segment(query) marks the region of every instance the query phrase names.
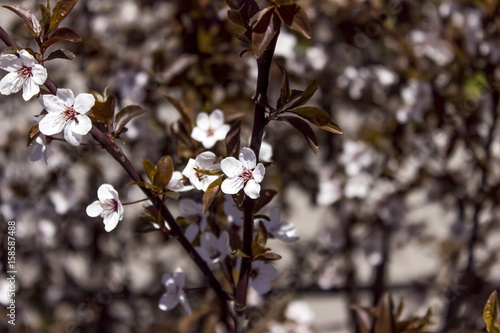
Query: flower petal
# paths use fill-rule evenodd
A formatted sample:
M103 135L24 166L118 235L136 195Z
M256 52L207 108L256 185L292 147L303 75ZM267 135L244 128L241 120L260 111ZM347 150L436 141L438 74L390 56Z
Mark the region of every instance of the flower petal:
M22 63L18 56L14 54L5 54L0 56L0 68L6 71L11 72L16 72L23 67Z
M85 115L81 114L76 116L77 123L74 125L73 130L74 132L82 135L86 135L90 131L92 127L92 123L90 119L90 118Z
M206 139L207 136L206 131L205 131L198 127L194 127L191 134L191 138L199 142L201 142Z
M256 156L252 149L245 147L244 147L240 149L239 158L243 166L247 169L253 170L257 164L256 160Z
M197 127L206 132L210 127L210 123L208 114L204 112L202 112L198 114L196 122L196 127Z
M27 67L33 67L36 63L36 61L34 57L27 51L23 49L23 50L18 51L19 57L23 65Z
M68 122L65 128L64 129L64 135L65 139L70 145L75 146L79 146L82 140L82 135L75 132L74 130L76 126L76 122L74 120L69 122Z
M201 153L196 157L196 166L200 169L207 169L212 166L213 166L214 162L215 162L216 156L215 154L209 151Z
M66 108L66 107L63 102L59 97L53 95L47 94L40 96L39 101L49 114L51 113L55 113L60 114L64 112Z
M184 291L181 290L179 293L179 301L181 305L182 305L184 309L187 313L188 315L192 315L192 311L190 307L188 301L187 303L187 298L184 292Z
M42 134L47 135L54 135L61 132L64 128L66 124L66 122L64 118L59 114L55 113L49 113L40 121L39 125L39 129Z
M40 85L44 84L47 78L47 70L41 65L37 64L32 67L32 78L35 83L35 84Z
M220 128L224 123L224 115L222 111L218 109L216 109L210 114L209 119L209 123L211 128L215 130L216 129Z
M244 180L240 177L236 177L234 178L228 178L223 181L221 185L221 189L223 193L228 194L235 194L237 193L243 188L244 184Z
M37 95L40 91L39 85L37 85L34 81L32 77L31 78L25 79L23 85L23 93L22 95L24 100L26 101L30 100L33 96Z
M87 207L86 210L87 215L91 217L96 217L101 215L104 210L103 209L99 201L95 201Z
M221 168L224 173L225 174L230 178L236 177L241 175L243 171L243 166L241 162L237 160L233 157L227 157L221 161Z
M213 139L214 137L217 141L221 140L223 140L227 137L226 136L230 129L230 126L226 124L224 124L216 130L215 131L213 135Z
M118 213L116 212L112 212L105 215L103 220L105 227L105 231L109 232L113 230L117 225L120 219Z
M164 311L167 311L172 309L176 307L179 302L178 298L176 296L178 295L173 295L169 293L164 293L160 299L159 304L159 308Z
M117 200L118 198L118 193L111 184L102 184L98 189L97 194L98 198L100 201L111 200Z
M77 96L74 103L74 109L79 113L83 115L84 114L88 113L94 105L95 103L95 98L90 94L86 93L82 93Z
M19 92L20 91L23 85L23 80L22 78L18 76L17 72L11 72L6 75L0 82L0 93L4 95L8 95Z
M256 182L260 183L263 179L265 174L265 168L263 164L262 163L258 163L254 170L253 169L252 175Z
M261 187L259 183L257 183L254 179L250 179L245 186L244 191L246 195L253 199L257 199L260 195L260 191Z
M75 102L74 94L71 89L62 88L58 88L56 96L61 100L62 104L66 107L63 108L71 107L73 106Z

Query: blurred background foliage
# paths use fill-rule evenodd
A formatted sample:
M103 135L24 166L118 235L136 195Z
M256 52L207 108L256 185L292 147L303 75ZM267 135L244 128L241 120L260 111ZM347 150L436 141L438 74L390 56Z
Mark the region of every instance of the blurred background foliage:
M321 87L310 102L330 112L345 134L341 136L319 131L320 156L313 155L304 139L288 125L276 122L267 128L264 140L273 146L273 165L266 174L265 187L280 191L273 205L282 207L282 218L296 224L301 239L290 246L270 245L285 258L277 264L280 274L271 293L263 298L254 297L250 320L255 332L339 332L366 331L369 314L379 318L393 311L399 322L393 332L484 332L482 311L489 294L499 286L500 147L499 98L500 21L498 0L459 1L299 0L310 20L313 37L309 40L285 28L281 31L274 59L287 68L293 88L303 89L314 79ZM165 242L161 235L134 233L145 227L140 205L127 206L124 219L113 233L105 233L101 222L86 216L85 207L94 200L100 183L112 183L126 202L141 198L139 190L124 186L129 181L118 165L99 149L86 146L75 148L56 141L49 146L49 164L28 161L34 148L25 148L28 130L42 109L35 100L25 104L16 96L0 96L0 219L17 221L17 326L7 327L2 307L2 329L21 332L224 332L212 305L215 295L198 289L187 292L195 314L186 318L180 309L164 313L156 306L162 293L161 274L182 266L187 275L187 287L197 288L203 283L199 272L174 241ZM65 46L78 56L74 61L56 60L47 63L50 77L61 87L72 88L76 93L106 89L116 95L118 107L139 103L148 112L129 124L124 149L139 170L141 157L154 161L167 154L173 156L176 169L181 170L190 154L202 152L202 147L182 144L178 114L165 95L181 100L192 115L220 108L228 122L243 119L242 142L250 138L256 73L255 59L235 37L242 30L227 19L225 2L214 0L158 1L152 0L80 0L64 24L82 35L82 42ZM0 23L22 47L35 47L22 21L3 8ZM271 67L270 101L277 100L282 78L278 66ZM18 3L36 12L37 0L4 1L4 5ZM6 276L0 275L1 302L5 304ZM303 300L310 310L293 311L296 300ZM216 147L220 157L226 153L222 144ZM390 305L386 291L392 293L394 306ZM6 250L1 253L2 263L6 263ZM2 249L6 249L6 237L1 238Z

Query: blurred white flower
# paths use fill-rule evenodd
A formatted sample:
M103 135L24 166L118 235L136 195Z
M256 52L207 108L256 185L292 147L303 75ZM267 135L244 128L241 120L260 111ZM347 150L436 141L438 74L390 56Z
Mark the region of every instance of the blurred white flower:
M349 176L353 176L358 174L365 168L369 167L374 161L374 153L367 144L361 141L356 141L348 140L343 142L343 151L339 158L339 162L345 167L346 174Z
M344 189L344 193L347 198L357 198L362 199L367 197L369 193L373 179L371 175L364 172L349 178L346 182Z
M180 208L184 216L191 222L186 229L184 233L187 239L192 242L200 232L204 232L206 228L207 224L208 211L203 215L203 204L197 202L191 199L184 199L179 202Z
M0 68L9 72L0 82L0 93L4 95L8 95L19 92L23 88L23 99L27 101L39 93L40 90L39 86L44 84L47 78L47 71L42 65L38 64L35 58L26 50L20 50L18 53L19 57L13 54L6 54L0 55Z
M216 109L209 115L203 112L198 115L196 122L196 126L191 133L191 137L195 140L202 143L204 147L208 149L213 147L217 141L224 140L226 135L230 128L230 126L224 123L224 116L221 110Z
M265 162L271 162L272 160L273 154L273 150L272 146L268 143L264 141L262 141L259 153L259 157L260 161Z
M252 264L252 268L250 273L249 286L260 294L265 294L271 290L271 282L277 275L277 269L271 264L266 263L262 261L254 261Z
M118 222L122 220L124 211L121 203L119 199L118 192L111 185L107 184L102 184L99 188L97 194L99 200L95 201L87 207L86 212L90 217L95 217L100 216L103 220L105 226L105 230L108 232L112 231L116 226Z
M180 303L183 307L186 312L190 315L192 314L186 295L183 289L185 284L185 278L183 273L181 269L177 268L174 272L173 276L169 274L164 274L162 277L162 284L166 287L166 292L162 296L159 302L159 308L164 311L170 310L176 307Z
M73 92L68 89L58 89L56 96L47 94L40 96L40 102L48 113L39 123L40 132L48 136L54 135L64 130L64 137L67 142L74 146L78 146L82 140L82 135L86 135L92 128L92 124L90 118L86 115L95 103L94 97L89 93L80 94L75 98Z
M246 195L253 199L259 198L261 188L259 183L263 180L265 173L265 168L262 163L257 163L255 154L252 149L244 147L240 151L238 161L233 157L227 157L221 161L221 165L222 171L226 174L228 178L224 180L221 186L222 192L228 194L236 194L243 188Z
M195 159L190 159L182 172L183 175L190 179L191 184L197 189L200 190L205 191L211 183L219 177L218 175L207 175L197 171L194 169L211 171L216 170L220 168L220 164L214 164L217 156L213 153L208 151L199 154Z
M334 203L339 200L342 196L342 181L336 177L333 176L333 171L325 168L321 168L319 172L319 178L318 185L319 189L316 198L316 202L320 205L330 205Z
M322 46L312 46L307 48L306 52L306 56L311 66L316 70L323 70L328 61L328 57Z
M217 239L216 235L211 232L205 232L201 234L200 241L200 246L195 248L202 258L209 264L215 264L223 261L231 252L229 245L229 235L227 231L223 231Z
M184 185L184 177L180 171L174 171L172 175L172 177L169 183L166 187L168 190L176 192L183 192L192 190L195 187L191 186L188 186Z
M36 145L36 149L35 150L31 156L31 161L34 162L43 159L46 165L48 164L48 160L47 151L48 146L46 142L46 137L43 135L39 135L35 140Z
M230 195L226 195L225 197L224 206L224 212L227 217L228 223L229 224L238 227L236 228L241 228L243 225L244 214L236 205L234 201Z
M295 321L296 323L309 325L313 323L315 317L313 312L307 303L303 301L294 300L289 303L287 307L285 312L285 316L287 319Z
M269 217L269 220L264 220L266 219L261 220L264 224L269 234L273 237L281 240L285 242L291 242L295 241L300 238L294 234L296 234L296 228L292 223L288 222L280 222L280 211L278 207L272 210Z

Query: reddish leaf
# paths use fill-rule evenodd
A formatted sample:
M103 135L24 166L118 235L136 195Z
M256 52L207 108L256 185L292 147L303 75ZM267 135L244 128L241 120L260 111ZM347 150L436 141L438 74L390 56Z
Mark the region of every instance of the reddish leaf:
M252 47L255 54L256 58L260 58L266 49L273 38L279 31L281 24L281 22L278 16L275 12L275 6L270 6L260 11L251 19L252 33Z
M382 297L377 306L376 311L376 320L374 328L374 333L396 333L395 327L395 323L393 315L393 306L392 301L389 294L385 293Z
M287 111L295 114L300 117L305 119L313 124L319 128L330 132L336 134L342 134L342 131L338 125L334 122L329 114L325 111L319 108L315 107L305 106L307 107L302 107Z
M276 62L283 76L281 87L280 96L277 102L277 109L280 110L289 100L291 96L292 92L290 88L289 80L287 72L285 68L280 64Z
M67 16L71 11L76 4L78 0L59 0L61 1L57 2L53 10L51 18L50 26L50 30L51 30L58 26L60 22L62 22Z
M92 110L91 116L95 118L96 120L101 122L109 126L114 114L116 101L114 95L111 94L106 97L105 98L105 94L100 94L94 91L92 91L96 101L94 105L91 110Z
M264 261L275 260L279 260L283 258L278 254L274 252L267 252L254 256L253 260L260 260Z
M319 145L315 134L309 125L304 121L296 117L288 116L278 118L278 120L284 120L291 124L295 128L305 137L310 147L317 156L319 149Z
M146 112L143 108L137 105L131 105L123 108L115 115L113 123L113 130L116 136L118 135L130 120Z
M351 307L354 311L357 320L356 320L359 327L360 333L369 333L371 332L371 328L373 324L374 319L372 314L367 310L356 305L351 306Z
M225 141L226 149L226 156L232 156L238 159L238 155L240 150L240 139L241 125L241 121L238 121L232 126L228 132L224 141Z
M490 295L486 303L483 311L483 315L486 325L486 329L488 333L500 333L500 328L498 320L498 304L497 293L495 289Z
M80 42L81 38L76 32L69 28L63 28L65 27L61 28L58 28L52 31L50 38L47 40L41 45L46 48L47 48L57 42L61 41Z
M60 59L73 60L77 57L71 51L64 49L59 49L55 51L49 54L50 55L46 57L45 61L47 61L55 59Z
M158 162L156 166L156 173L154 179L154 185L158 186L159 188L163 189L167 186L171 179L174 171L174 166L172 158L169 156L163 156Z
M153 182L157 171L156 168L156 166L150 161L144 158L141 158L141 160L143 164L147 176L150 181Z
M41 33L41 26L35 15L28 9L18 5L5 5L2 7L9 9L20 17L24 22L26 26L30 33L35 37L39 37Z
M202 199L203 205L203 213L205 213L210 207L220 189L220 187L225 177L219 177L210 184L204 194Z
M288 109L292 109L303 105L309 101L310 99L314 94L318 88L318 85L316 81L312 81L301 94L299 99L292 104Z
M39 7L42 19L41 20L41 26L45 36L50 27L51 14L50 11L50 4L48 0L47 2L47 6L45 6L42 4L39 5Z
M294 3L290 4L278 6L278 11L282 18L285 24L291 28L291 29L296 31L300 33L305 37L309 39L311 38L311 32L307 17L305 13L300 6Z

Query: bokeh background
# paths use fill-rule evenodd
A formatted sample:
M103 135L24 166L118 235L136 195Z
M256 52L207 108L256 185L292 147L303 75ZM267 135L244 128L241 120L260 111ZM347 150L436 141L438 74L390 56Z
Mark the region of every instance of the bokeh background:
M273 148L273 166L267 171L265 187L280 191L270 206L281 206L281 219L294 223L301 240L288 245L272 240L269 246L284 257L276 264L280 273L269 296L251 295L252 317L256 332L355 332L357 322L351 306L369 307L377 304L385 292L390 292L396 306L403 302L400 320L423 316L431 309L429 332L484 332L483 308L489 294L500 285L499 243L500 237L500 157L499 86L500 74L499 1L301 0L313 30L310 41L285 28L280 32L275 59L287 68L294 89L303 89L314 79L321 86L310 103L330 112L345 134L339 135L316 131L320 144L319 156L314 155L301 135L284 123L270 123L264 138ZM214 294L200 290L187 293L196 316L187 318L179 307L169 312L160 312L157 302L164 291L160 275L182 266L190 289L203 285L201 274L174 241L167 241L157 233L138 234L149 223L141 217L142 205L126 206L124 219L112 233L105 233L101 220L87 217L84 208L96 199L97 186L105 182L117 187L123 202L142 199L118 164L97 147L84 145L76 148L55 140L48 146L48 163L29 161L35 147L26 147L28 132L42 109L37 100L23 102L20 95L0 96L0 217L1 243L0 303L6 304L7 221L16 221L17 309L15 327L6 324L5 306L0 311L0 331L27 332L223 332L210 315ZM81 0L61 26L69 26L83 37L82 43L62 45L77 55L75 61L55 60L47 63L48 73L58 86L70 88L79 93L94 89L115 94L120 107L136 103L148 111L129 125L124 150L139 170L141 157L156 161L165 154L175 155L176 169L183 169L174 134L179 115L164 95L173 96L184 102L192 114L220 108L229 122L243 118L242 141L250 137L256 74L255 59L235 37L242 30L227 20L225 2L213 0L156 1L152 0ZM1 7L0 24L23 47L36 47L20 18ZM282 77L277 66L271 68L270 101L277 100ZM1 1L5 4L21 4L37 13L39 0ZM180 214L174 201L172 211Z

